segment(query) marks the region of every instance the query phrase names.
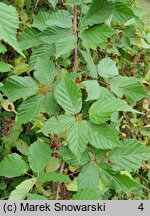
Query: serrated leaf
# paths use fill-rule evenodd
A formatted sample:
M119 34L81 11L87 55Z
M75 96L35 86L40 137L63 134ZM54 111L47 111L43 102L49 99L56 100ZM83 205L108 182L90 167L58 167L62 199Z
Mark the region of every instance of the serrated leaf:
M0 176L4 176L8 178L12 178L15 177L20 176L26 173L28 169L28 167L27 163L23 160L21 156L15 153L13 153L11 154L6 156L0 163Z
M116 23L120 24L124 23L133 18L137 18L136 17L130 7L126 6L128 5L120 1L118 1L114 3L113 11L112 16L112 21Z
M46 44L43 44L37 47L34 47L32 50L32 54L30 58L30 70L33 70L34 66L36 63L38 58L46 58L47 56L50 57L54 55L55 53L55 48L54 44L50 45L45 43Z
M47 200L49 199L45 197L38 194L28 194L27 196L27 200Z
M110 82L110 87L111 89L117 96L122 97L125 95L130 100L135 103L136 102L146 97L147 95L141 82L135 78L120 76L116 77L114 77Z
M116 169L119 170L127 170L129 171L140 168L140 167L142 163L143 162L149 159L150 159L150 150L147 148L141 143L135 140L127 140L123 142L123 146L115 149L111 151L110 155L110 159L115 166Z
M42 109L44 101L44 96L40 95L36 95L34 96L33 96L27 99L23 102L22 102L18 108L18 113L17 120L16 124L21 125L19 124L27 123L27 122L32 120L35 116L39 114L39 113Z
M87 26L88 25L93 26L91 25L102 23L107 20L110 16L113 10L113 8L114 4L112 2L105 0L93 0L91 5L90 8L87 13L81 21L81 25Z
M118 174L111 173L108 169L108 171L101 169L100 170L100 179L105 186L105 187L115 190L117 192L128 192L135 188L140 186L140 184L136 182L137 181L131 179L131 178L126 175L118 173Z
M57 58L66 54L70 54L71 50L72 52L73 50L74 49L76 44L77 38L76 36L72 34L73 35L69 35L65 37L60 39L55 45L56 49L56 56ZM67 43L67 47L66 45Z
M72 152L76 156L79 161L80 161L82 153L85 151L88 141L87 128L87 126L86 121L81 121L83 122L75 122L69 130L68 133L68 137L67 139L69 148Z
M56 68L54 64L50 59L48 56L46 57L44 57L38 58L36 63L34 67L35 70L34 75L34 76L39 82L40 83L44 85L48 85L52 83L53 82L55 77L57 73Z
M28 97L37 93L38 89L38 84L30 77L10 76L6 81L4 85L1 89L5 94L8 98L10 102L12 102L16 101L16 100L24 97Z
M70 28L72 27L72 23L71 16L69 12L70 11L62 10L57 10L59 11L50 14L49 18L46 22L47 26L57 26L61 28Z
M111 37L114 33L114 30L112 28L105 24L100 24L102 25L96 25L92 27L88 28L83 31L80 32L79 37L81 38L82 42L82 44L87 50L92 49L97 50L95 49L99 46L100 48L100 44L107 42L107 39Z
M90 76L94 78L97 78L97 68L93 61L93 60L89 52L85 51L81 51L80 49L80 51L82 54L87 64L87 67L89 71Z
M43 127L38 131L40 132L47 133L58 134L62 133L69 129L75 122L74 118L70 117L72 116L62 115L60 115L56 117L52 117L48 120L46 122Z
M24 30L20 38L19 39L19 44L22 50L25 50L35 46L41 45L43 43L39 38L38 33L39 35L39 31L33 28L28 28Z
M50 150L50 149L48 145L44 143L39 140L38 140L32 144L31 145L28 150L28 159L30 167L34 172L38 172L37 173L42 171L45 167L48 162L49 158L51 157Z
M44 107L46 111L49 115L56 115L57 111L57 104L53 93L51 92L50 92L45 96L44 103Z
M16 189L12 191L9 197L9 200L24 200L28 194L29 191L31 190L35 183L37 179L35 178L31 178L33 179L29 179L24 181L16 187Z
M81 158L81 159L79 162L76 157L71 151L68 147L63 147L58 150L57 151L58 154L60 154L64 161L68 163L68 164L73 166L77 166L81 165L80 166L84 165L88 163L90 159L88 154L89 153L85 151L82 155Z
M40 31L44 31L48 26L47 27L46 21L49 20L50 16L51 18L51 13L44 11L40 11L37 15L33 17L33 22L32 27L34 27L40 30Z
M97 125L90 123L88 123L88 136L90 144L96 148L101 149L111 149L117 147L115 146L120 146L119 138L117 132L109 125Z
M106 191L107 190L94 190L83 189L79 190L74 196L73 194L73 198L70 200L103 200L104 195Z
M56 99L58 104L66 111L70 113L75 114L79 113L82 107L82 100L81 95L82 95L81 91L77 85L72 80L67 78L68 77L63 76L57 85L55 86L54 93Z
M85 16L81 21L81 25L87 26L88 25L92 25L90 26L97 24L102 23L111 18L113 22L120 24L124 23L133 18L137 18L136 17L130 7L126 6L128 5L120 1L118 1L114 2L106 0L93 0L90 8Z
M61 39L72 35L72 33L70 29L66 29L62 28L56 26L56 27L47 28L47 29L40 33L40 39L45 43L51 44L56 43Z
M92 105L89 110L89 113L90 121L96 124L100 124L104 123L109 120L110 120L112 114L115 112L123 111L128 112L141 113L133 109L124 101L118 98L111 97L113 98L104 98L100 99L94 103Z
M60 182L69 183L71 182L70 178L66 175L54 172L50 172L52 173L45 173L40 175L39 180L43 183L51 181L55 182L59 182L62 183Z
M19 26L18 14L15 8L11 5L7 5L1 2L0 3L0 39L5 41L5 42L10 44L14 49L24 57L25 57L18 44L16 36L17 32L18 24Z
M92 163L89 163L83 167L78 177L78 190L85 189L91 190L95 190L98 189L99 180L99 176L98 167L97 168L96 164Z
M96 100L100 98L101 92L101 88L99 84L96 80L88 80L84 82L85 84L86 90L88 94L88 96L86 100L87 101L92 100Z
M115 76L119 74L118 68L116 67L116 63L112 60L110 59L112 58L107 57L103 59L99 62L98 67L98 72L100 76L106 78L110 78Z

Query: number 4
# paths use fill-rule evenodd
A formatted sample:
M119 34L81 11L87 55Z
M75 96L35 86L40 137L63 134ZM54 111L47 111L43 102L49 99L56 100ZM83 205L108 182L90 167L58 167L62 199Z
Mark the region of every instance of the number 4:
M139 210L143 211L144 209L143 203L141 203L138 208Z

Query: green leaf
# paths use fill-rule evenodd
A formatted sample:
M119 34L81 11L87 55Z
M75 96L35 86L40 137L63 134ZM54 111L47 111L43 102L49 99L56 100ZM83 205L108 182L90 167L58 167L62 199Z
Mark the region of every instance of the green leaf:
M17 124L20 125L20 124L27 123L27 122L32 120L35 116L39 114L39 113L42 109L44 101L44 97L41 95L36 95L34 96L33 96L29 98L22 103L20 105L18 109Z
M47 0L52 4L53 8L54 10L58 2L58 0Z
M33 70L34 69L34 65L36 64L38 58L46 58L48 56L50 57L54 55L55 53L55 48L54 44L52 45L47 44L43 44L37 47L34 47L32 50L32 54L30 58L30 70Z
M91 77L96 78L97 78L97 68L93 61L93 60L89 52L85 51L81 51L80 49L80 51L85 60L86 61L88 70Z
M8 178L12 178L15 177L20 176L26 173L28 169L28 167L27 163L23 160L21 156L15 153L13 153L11 154L6 156L0 163L0 176L4 176Z
M120 24L124 23L133 18L137 18L136 17L133 12L127 5L127 4L124 3L120 1L118 1L114 3L114 6L112 16L112 21L116 23Z
M104 195L106 191L107 190L100 190L102 191L98 190L94 190L82 189L81 190L77 190L79 191L74 195L73 194L73 198L70 200L103 200Z
M75 47L77 41L77 37L76 36L72 34L73 35L69 35L60 39L55 45L56 47L56 58L57 58L66 54L70 54L71 50L72 52ZM67 47L66 45L67 43Z
M5 190L7 188L7 184L3 182L0 182L0 191Z
M93 26L91 25L102 23L106 21L110 16L113 10L113 6L114 6L113 2L105 0L93 0L91 5L90 8L87 13L81 21L81 25L87 26L88 25Z
M64 76L63 76L56 86L55 87L54 94L58 104L66 111L73 114L76 114L80 112L82 107L82 95L81 91L78 86L77 84L76 84L70 79Z
M89 0L65 0L65 5L71 5L69 6L79 5L84 3L88 3L91 1Z
M13 6L9 5L9 6L1 2L0 3L0 39L5 41L5 42L9 44L19 53L24 57L25 57L20 48L16 37L18 25L19 25L18 14L16 10Z
M101 149L111 149L117 147L115 146L120 146L119 138L117 132L109 125L97 125L90 123L88 123L88 136L90 144L96 148Z
M48 120L46 122L43 127L39 130L39 132L48 133L56 134L60 134L68 130L75 122L74 118L70 117L72 116L62 115L60 115L56 117L52 117Z
M28 194L29 191L31 190L35 183L37 179L35 178L31 178L33 179L28 179L24 181L16 187L16 189L12 191L9 197L9 200L24 200Z
M88 163L90 159L88 154L89 153L85 151L82 155L81 158L81 159L79 162L76 157L71 151L69 148L65 146L66 147L61 147L58 151L57 149L57 153L61 155L61 156L65 162L72 166L77 166L81 165L80 166L84 165Z
M119 76L114 78L110 81L110 87L111 89L117 96L122 97L125 95L130 100L135 103L136 102L146 97L147 95L145 91L141 82L135 78Z
M28 97L37 93L38 89L38 86L36 82L30 77L10 76L6 81L4 85L1 89L6 95L8 98L10 102L16 101L16 100L24 97Z
M127 140L123 142L123 146L115 149L111 151L110 155L110 159L117 169L122 170L126 170L131 171L131 170L140 168L140 167L142 163L143 162L149 159L150 159L150 150L147 148L141 143L135 140Z
M72 27L72 23L71 16L69 12L65 10L58 10L57 12L51 13L49 18L46 22L46 23L49 27L53 26L57 26L61 28L70 28Z
M40 33L40 39L45 43L51 44L56 43L61 39L72 35L72 33L70 29L66 29L62 28L56 26L56 27L47 28L47 29Z
M85 84L86 90L88 94L88 96L86 100L87 101L92 100L96 100L100 98L101 92L101 88L99 84L96 80L88 80L84 82Z
M59 169L60 165L60 159L58 158L52 157L48 162L46 166L46 173L53 172L57 171Z
M42 183L49 182L50 181L64 183L62 182L66 183L70 183L71 181L69 177L63 174L58 173L54 172L50 172L52 173L45 173L40 175L39 179Z
M37 46L41 44L42 44L42 42L39 38L38 33L39 35L39 31L33 28L28 28L24 30L20 38L19 39L19 44L22 50L25 50L35 46Z
M137 187L139 187L140 184L135 181L126 175L118 173L119 174L115 174L111 173L112 172L108 170L108 171L101 169L100 170L100 179L102 183L103 183L105 187L115 190L115 191L120 193L121 192L128 192Z
M5 46L2 44L0 44L0 53L5 53L7 50L6 46Z
M28 155L28 144L22 140L20 139L18 139L17 142L16 146L18 151L22 154L24 155Z
M110 78L115 76L119 74L118 68L116 67L116 63L108 57L107 57L103 59L99 62L98 68L98 72L100 76L106 78Z
M118 98L104 98L100 99L91 105L89 112L90 121L96 124L100 124L104 123L109 120L110 120L111 116L114 112L123 111L128 112L141 113L133 109L124 101Z
M11 65L7 64L8 63L2 62L0 60L0 73L2 73L9 72L11 69Z
M87 26L88 25L93 26L91 25L102 23L111 18L113 22L120 24L124 23L133 18L137 18L136 17L131 9L124 3L120 1L112 2L113 1L103 0L93 0L90 8L85 16L81 21L81 25Z
M38 140L32 144L31 145L28 150L28 159L30 167L34 172L38 172L37 173L42 171L45 167L48 162L49 158L51 157L50 150L50 149L48 145L44 143L39 140Z
M35 70L34 75L35 77L39 82L40 83L44 85L48 85L52 83L53 82L55 77L57 73L56 68L54 64L50 59L48 56L46 57L38 58L36 63L34 67Z
M98 189L99 179L99 175L98 168L94 163L90 163L86 165L82 168L82 169L78 177L78 190L83 189L94 190Z
M67 139L69 148L72 152L72 154L73 152L79 161L80 161L82 153L84 152L88 143L87 127L86 122L87 121L84 121L80 122L75 122L72 126L68 132L68 137Z
M44 107L46 112L50 115L56 115L57 111L57 104L53 93L51 92L50 92L45 96L44 103Z
M40 31L44 31L48 26L47 27L46 21L50 19L51 15L51 13L44 11L40 11L37 15L33 17L33 22L32 27L34 27L40 30Z
M80 37L82 41L82 45L87 49L92 49L97 50L95 49L99 46L100 48L100 44L107 42L107 39L111 37L114 33L114 30L112 28L105 24L101 24L103 25L96 25L92 27L88 28L85 30L80 32L79 37Z
M49 199L45 197L38 194L28 194L27 196L27 200L47 200Z

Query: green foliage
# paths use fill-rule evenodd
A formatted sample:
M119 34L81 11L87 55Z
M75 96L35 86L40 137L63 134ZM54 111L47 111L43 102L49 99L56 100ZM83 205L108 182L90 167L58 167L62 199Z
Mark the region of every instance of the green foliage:
M81 95L82 95L81 91L77 85L70 79L66 78L68 77L63 76L61 80L56 84L54 93L58 104L66 111L73 114L76 114L80 112L82 107L82 100Z
M46 165L48 161L48 160L50 157L50 150L47 144L44 143L38 140L35 142L29 147L28 152L28 159L30 167L34 172L38 172L37 173L42 171ZM38 157L38 162L37 160Z
M19 24L18 18L18 14L16 10L13 6L9 5L9 6L1 2L0 5L0 35L0 39L5 41L5 42L10 44L14 49L22 55L24 56L24 55L21 50L17 41L16 35ZM11 19L11 22L8 22L8 20L10 21Z
M3 92L4 92L11 102L16 101L16 100L24 97L28 97L37 93L38 89L38 85L37 84L32 78L28 77L25 77L13 76L9 78L8 78L6 82L5 83L4 87L1 88Z
M51 0L47 1L11 1L10 5L0 2L0 89L0 137L0 193L1 199L18 200L26 199L31 200L70 199L75 200L132 199L148 199L149 165L150 152L149 147L149 70L149 34L149 29L144 27L141 10L131 1L95 0L68 0L62 1Z
M8 178L16 177L26 173L28 169L28 167L27 163L23 160L21 156L15 153L11 153L13 154L10 154L5 157L4 158L0 163L0 175L3 176L7 177Z
M9 197L9 200L24 200L28 194L28 193L32 188L34 185L36 181L36 178L32 178L24 181L16 187L16 189L12 191Z

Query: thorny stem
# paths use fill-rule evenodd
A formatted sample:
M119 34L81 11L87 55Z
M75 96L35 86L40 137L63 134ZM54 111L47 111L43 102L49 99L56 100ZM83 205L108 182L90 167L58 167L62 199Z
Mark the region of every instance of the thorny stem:
M76 37L78 35L78 31L77 24L78 26L77 15L78 17L77 10L77 6L73 6L74 17L73 18L73 32ZM78 53L77 44L77 40L76 43L74 51L74 62L73 71L76 72L77 72L78 68Z
M57 188L56 196L56 200L60 199L59 198L60 191L61 187L61 183L58 183ZM62 174L64 170L65 162L63 160L60 167L60 172L59 170L60 174Z

